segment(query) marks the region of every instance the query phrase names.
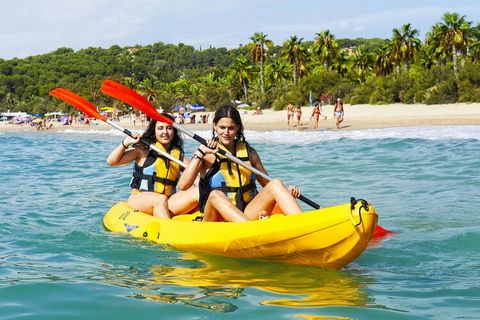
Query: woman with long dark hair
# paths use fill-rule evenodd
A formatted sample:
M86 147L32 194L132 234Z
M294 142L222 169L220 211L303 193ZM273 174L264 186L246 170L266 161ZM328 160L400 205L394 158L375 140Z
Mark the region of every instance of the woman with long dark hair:
M182 161L184 160L183 141L177 130L167 123L151 120L143 135L135 135L135 138L127 137L111 152L107 159L107 163L112 166L122 165L135 161L131 183L132 191L127 203L134 209L164 218L187 213L193 210L198 205L198 189L194 186L187 190L177 192L176 187L180 176L181 166L177 163L160 155L139 144L141 137L161 150ZM170 119L171 115L163 114Z
M208 141L208 146L200 145L193 155L191 161L180 178L178 188L184 190L191 187L198 174L200 174L199 193L200 191L199 208L204 216L204 221L245 221L268 217L276 205L285 214L294 214L302 211L295 199L300 195L299 189L293 186L288 189L278 178L269 181L261 177L257 177L248 169L215 153L221 148L266 174L265 169L256 150L246 142L243 132L243 125L238 110L231 106L223 106L216 111L213 121L212 139ZM263 188L257 191L255 182L257 179Z

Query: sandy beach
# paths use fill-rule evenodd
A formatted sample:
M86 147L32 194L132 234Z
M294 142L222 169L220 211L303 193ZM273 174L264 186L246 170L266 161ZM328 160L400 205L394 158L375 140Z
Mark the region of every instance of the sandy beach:
M340 129L336 129L332 105L322 106L322 113L328 117L325 121L320 116L319 125L319 130L356 130L378 128L447 125L480 125L480 103L465 104L461 103L454 104L426 105L414 104L410 105L404 104L396 104L376 106L370 105L345 105L345 119ZM313 130L313 122L310 118L313 107L302 107L301 125L288 127L286 122L287 116L286 110L276 111L267 109L260 115L253 115L253 111L240 110L244 124L246 130L262 131L285 130ZM101 121L94 121L91 126L80 124L74 124L68 129L79 130L97 129L102 130L111 130L110 126ZM36 131L35 127L29 126L0 123L0 132L25 131ZM194 124L186 123L185 127L191 130L207 130L211 129L211 123L203 124ZM138 121L135 127L128 119L121 119L120 124L125 128L141 130L142 128ZM68 127L55 123L53 129L48 131L64 130ZM214 115L211 113L209 118L210 122Z

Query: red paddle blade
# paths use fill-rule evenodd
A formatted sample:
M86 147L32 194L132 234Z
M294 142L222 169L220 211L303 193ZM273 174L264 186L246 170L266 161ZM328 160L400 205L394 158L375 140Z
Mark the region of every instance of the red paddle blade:
M103 93L126 103L141 111L150 117L158 121L170 124L173 124L173 121L157 112L154 106L144 97L133 90L119 83L112 80L105 80L102 84L101 89Z
M395 233L388 230L384 228L377 224L374 230L373 239L383 238L383 237L395 234Z
M107 119L106 117L98 113L94 105L87 100L80 96L68 90L61 88L55 88L49 92L50 95L55 97L70 104L90 116L100 120L106 121Z

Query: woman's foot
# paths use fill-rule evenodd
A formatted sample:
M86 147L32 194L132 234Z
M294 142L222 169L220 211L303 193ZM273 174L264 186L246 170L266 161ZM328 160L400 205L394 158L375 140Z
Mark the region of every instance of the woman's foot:
M261 210L259 214L259 220L266 219L267 219L271 216L270 215L266 210Z

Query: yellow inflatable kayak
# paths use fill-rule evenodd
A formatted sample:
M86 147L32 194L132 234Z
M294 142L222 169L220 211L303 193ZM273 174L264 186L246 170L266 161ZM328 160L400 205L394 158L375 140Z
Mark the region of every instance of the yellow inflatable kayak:
M171 220L158 218L132 209L124 202L116 203L106 214L102 222L107 230L120 233L127 233L134 237L149 240L162 245L169 245L180 250L195 252L203 252L237 258L267 259L296 264L309 265L335 269L344 267L363 253L372 237L378 217L373 207L365 201L354 201L350 203L287 216L279 214L273 215L268 219L238 223L230 222L210 222L194 221L197 214L177 216Z

